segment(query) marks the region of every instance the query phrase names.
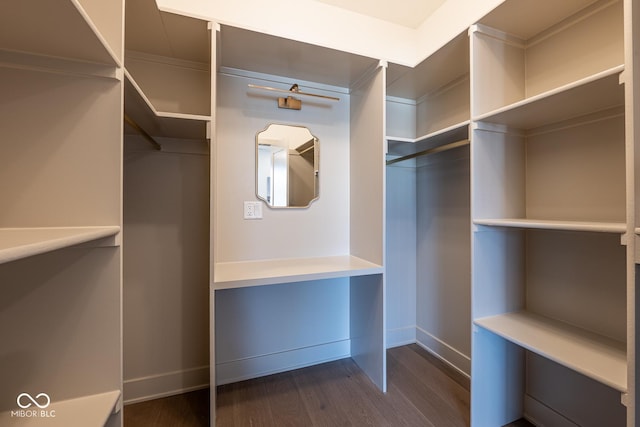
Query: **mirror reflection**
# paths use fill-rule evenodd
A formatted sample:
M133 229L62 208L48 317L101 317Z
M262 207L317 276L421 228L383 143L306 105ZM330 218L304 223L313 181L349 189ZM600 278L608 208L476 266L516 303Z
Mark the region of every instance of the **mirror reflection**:
M319 197L319 182L318 178L319 164L319 141L306 127L291 125L272 124L256 135L256 192L258 197L274 208L297 207L307 207L313 201Z

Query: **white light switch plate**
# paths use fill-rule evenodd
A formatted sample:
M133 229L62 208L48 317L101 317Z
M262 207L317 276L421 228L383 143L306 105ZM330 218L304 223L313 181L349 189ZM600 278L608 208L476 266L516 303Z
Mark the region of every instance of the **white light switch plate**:
M262 203L255 201L244 201L244 219L262 219Z

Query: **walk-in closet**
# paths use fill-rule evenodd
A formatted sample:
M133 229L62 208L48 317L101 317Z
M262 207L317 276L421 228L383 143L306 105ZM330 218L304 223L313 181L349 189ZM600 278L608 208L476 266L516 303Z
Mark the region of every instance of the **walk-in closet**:
M636 381L636 295L640 201L637 173L640 14L633 0L443 0L418 24L405 25L336 0L188 0L26 0L4 5L0 18L0 331L0 425L123 426L122 406L210 388L210 424L216 424L216 387L349 358L340 368L358 372L349 386L366 380L378 400L387 397L388 373L423 352L449 372L451 417L475 427L505 426L523 418L539 426L634 426L638 423Z

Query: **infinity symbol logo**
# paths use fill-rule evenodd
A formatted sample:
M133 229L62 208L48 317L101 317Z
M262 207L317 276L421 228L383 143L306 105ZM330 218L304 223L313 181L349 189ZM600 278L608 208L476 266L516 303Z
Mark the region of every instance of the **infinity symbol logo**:
M19 407L25 409L35 405L40 408L43 409L47 408L50 404L50 397L45 393L40 393L33 398L32 396L27 393L22 393L18 395L16 400ZM45 403L41 404L38 400L42 400L41 397L44 398ZM27 403L25 404L21 403L27 398Z

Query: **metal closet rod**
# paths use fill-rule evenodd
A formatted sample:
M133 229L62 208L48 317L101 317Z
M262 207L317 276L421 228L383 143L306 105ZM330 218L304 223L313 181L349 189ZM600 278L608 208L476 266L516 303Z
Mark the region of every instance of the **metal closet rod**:
M454 142L433 148L428 149L412 154L411 154L387 161L385 165L389 165L407 160L414 158L421 157L421 156L434 154L467 145L471 142L467 139Z
M161 150L161 145L149 134L132 119L125 113L123 116L124 117L124 121L137 131L142 137L154 146L157 150Z

